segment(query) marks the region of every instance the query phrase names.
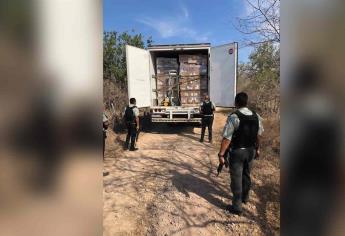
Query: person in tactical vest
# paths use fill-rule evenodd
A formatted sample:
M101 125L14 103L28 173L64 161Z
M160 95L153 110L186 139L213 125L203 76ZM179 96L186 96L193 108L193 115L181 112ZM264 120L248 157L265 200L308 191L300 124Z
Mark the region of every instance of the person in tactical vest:
M208 127L209 138L209 142L212 143L212 128L214 117L213 112L214 114L215 108L215 106L213 102L211 102L208 95L206 95L202 104L201 102L200 109L203 116L202 121L202 128L200 142L204 142L204 138L206 127Z
M104 159L105 145L105 141L107 137L107 130L109 126L109 121L108 117L105 113L104 111L103 113L103 161ZM103 176L105 176L109 175L109 172L107 171L103 171Z
M231 213L238 214L242 214L242 203L246 203L249 199L249 195L251 184L251 179L250 175L252 163L254 159L259 157L259 136L263 133L262 119L259 115L247 108L248 96L246 93L242 92L236 95L235 102L236 111L235 111L229 115L223 131L223 138L218 156L220 164L224 164L226 157L230 167L231 186L230 186L233 194L232 205L228 205L228 209Z
M109 124L109 120L106 114L103 111L103 159L104 159L105 143L105 141L107 137L107 131Z
M130 103L126 108L124 114L124 119L126 124L127 130L128 131L124 148L125 150L129 149L130 151L134 151L138 150L135 145L137 133L139 128L139 110L136 106L136 99L134 98L130 98ZM129 147L129 143L130 141L130 145Z

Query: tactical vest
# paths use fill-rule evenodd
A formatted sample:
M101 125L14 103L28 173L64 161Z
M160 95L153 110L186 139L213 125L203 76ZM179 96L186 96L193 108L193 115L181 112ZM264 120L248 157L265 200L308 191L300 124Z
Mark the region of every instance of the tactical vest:
M129 123L135 123L135 115L133 109L137 107L135 106L131 107L127 106L125 112L124 117L126 122Z
M238 129L234 131L231 142L231 147L235 149L238 148L246 148L255 147L258 133L259 129L259 120L257 115L254 111L252 115L245 115L243 114L239 111L235 111L234 114L235 114L239 117L240 123Z
M211 115L213 114L212 103L211 101L207 102L209 103L203 102L202 111L204 115Z

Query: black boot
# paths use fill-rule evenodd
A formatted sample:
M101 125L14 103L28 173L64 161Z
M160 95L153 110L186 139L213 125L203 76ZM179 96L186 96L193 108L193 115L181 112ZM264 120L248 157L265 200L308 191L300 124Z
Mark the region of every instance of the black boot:
M139 149L135 147L132 147L128 150L131 151L137 151Z
M227 208L228 211L233 214L240 215L242 214L242 209L237 209L239 208L232 206L234 205L228 205Z
M247 196L242 196L242 203L246 204L249 200L249 195L245 195Z
M238 215L241 215L242 211L242 199L241 195L235 194L233 197L232 201L232 205L229 205L227 209L230 213Z
M129 151L136 151L139 149L135 147L135 142L131 142L131 145Z
M123 147L124 150L128 150L129 149L130 137L130 133L128 133L126 139L125 143Z
M123 150L128 150L129 148L129 144L127 143L125 143L123 147Z

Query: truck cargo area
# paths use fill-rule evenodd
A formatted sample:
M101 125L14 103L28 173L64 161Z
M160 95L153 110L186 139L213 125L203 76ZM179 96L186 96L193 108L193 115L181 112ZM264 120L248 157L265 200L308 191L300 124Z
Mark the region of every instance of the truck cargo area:
M164 48L164 46L154 46L149 49L154 76L152 77L153 91L152 97L151 118L153 122L194 122L199 123L201 119L199 108L202 97L208 94L208 87L209 73L208 66L209 48L180 49L174 48ZM204 68L202 72L200 68Z
M126 46L127 74L128 78L128 96L137 98L137 106L150 112L152 122L201 122L200 104L207 93L216 106L229 107L233 105L234 97L236 92L237 58L238 47L237 43L232 43L214 47L207 43L191 44L157 45L150 46L146 49L142 49L127 45Z
M181 58L185 58L185 60L191 60L191 57L201 58L208 60L209 53L208 49L174 50L153 50L149 49L154 77L152 82L153 86L152 103L155 106L160 106L164 105L164 99L171 96L168 94L172 92L174 97L172 101L167 103L166 106L179 106L188 107L192 106L194 107L199 105L204 95L208 94L209 74L208 63L202 67L206 70L202 74L196 73L190 73L182 70L187 67L182 65L199 66L196 64L187 64L181 61ZM173 71L176 70L176 76L169 76L169 71ZM196 59L194 63L198 63ZM201 82L203 86L201 87Z

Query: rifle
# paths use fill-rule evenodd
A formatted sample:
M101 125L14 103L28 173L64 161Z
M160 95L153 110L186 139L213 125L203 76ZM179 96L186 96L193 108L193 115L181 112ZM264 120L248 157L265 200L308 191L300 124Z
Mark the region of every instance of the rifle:
M229 159L228 161L229 156L229 152L228 150L224 156L224 160L225 160L224 164L220 164L219 165L217 169L217 176L219 176L219 174L220 174L222 170L224 165L225 165L226 168L230 167L229 166Z
M138 142L139 135L141 131L140 128L140 126L137 130L136 138L136 142Z

